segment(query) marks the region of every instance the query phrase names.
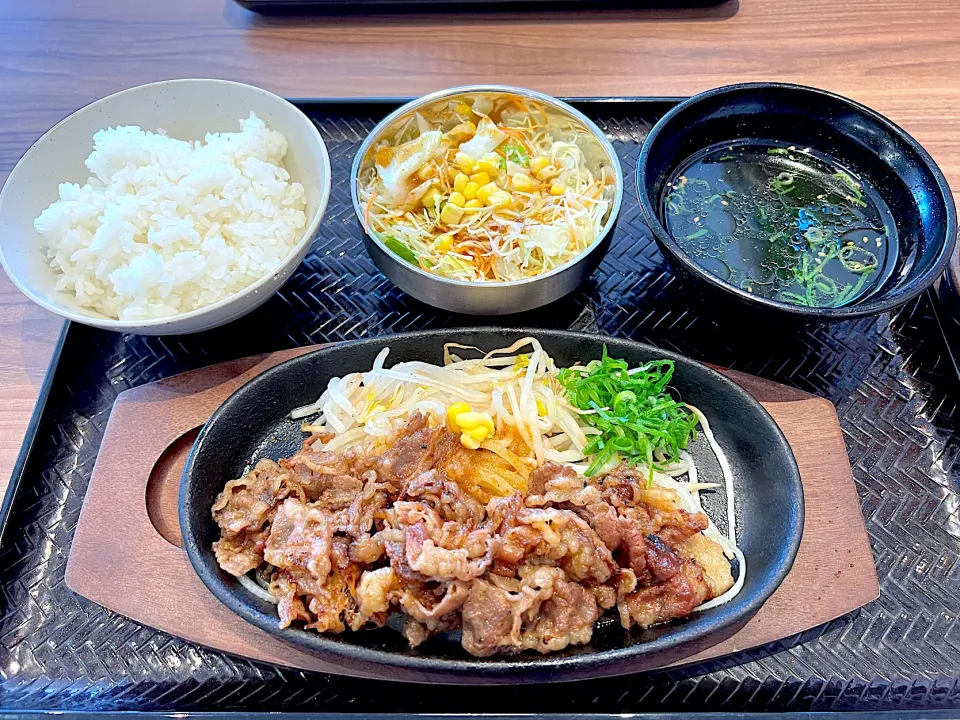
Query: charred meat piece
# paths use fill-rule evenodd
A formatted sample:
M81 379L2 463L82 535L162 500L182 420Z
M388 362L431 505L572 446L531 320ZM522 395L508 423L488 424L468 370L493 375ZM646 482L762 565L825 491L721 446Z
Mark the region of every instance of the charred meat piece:
M432 579L443 581L467 581L481 576L489 567L500 544L487 528L472 529L454 522L444 522L436 511L421 503L399 501L394 504L399 522L404 528L406 562L412 570Z
M665 582L673 577L681 570L682 560L659 536L651 534L646 537L647 542L645 554L646 570L649 575L649 580L643 584L651 585Z
M462 645L471 654L483 657L499 652L516 652L529 649L544 653L560 650L572 644L584 644L590 641L594 625L599 613L594 595L580 585L569 581L558 568L540 566L523 569L521 583L515 593L480 579L473 583L462 609Z
M623 596L618 604L620 608L621 620L625 627L629 627L632 621L644 629L661 622L690 615L693 610L712 596L710 587L700 566L690 558L683 560L677 573L664 583L639 589Z
M426 417L415 412L403 428L377 442L337 453L321 449L334 438L326 435L312 435L294 456L278 463L263 459L245 477L227 483L211 510L221 532L213 547L220 567L238 577L256 569L275 598L281 628L297 624L314 631L335 633L385 625L392 612L404 614L403 633L413 647L444 631L462 628L462 647L477 656L528 651L546 653L589 642L600 611L616 607L624 627L647 626L688 615L706 600L718 596L734 585L729 563L719 545L701 534L708 524L705 514L684 512L674 491L660 486L648 487L645 475L623 466L604 476L585 479L568 466L549 462L523 473L529 490L525 497L497 473L518 460L485 450L468 450L446 427L430 427Z
M241 478L228 482L216 499L212 508L212 516L220 528L223 537L235 537L242 533L254 533L260 530L270 517L274 509L280 501L292 494L297 494L299 487L288 472L275 462L263 458L249 473Z
M401 497L426 503L440 514L444 520L465 524L470 523L479 523L485 516L485 507L463 490L458 483L447 478L435 469L431 469L408 480L404 485Z
M322 580L329 574L332 568L331 554L333 541L333 533L329 517L316 507L310 507L295 499L287 499L279 509L273 522L264 552L264 560L279 569L295 569L306 570L315 579Z
M257 532L243 532L233 537L222 537L212 545L218 565L227 572L238 577L244 575L257 568L263 561L263 549L267 534L266 530Z
M442 428L429 428L423 415L415 412L390 449L376 458L374 468L382 480L398 490L410 479L432 468L435 461L436 444L443 430Z
M546 462L531 473L528 483L528 493L525 503L531 507L550 505L557 505L563 503L578 507L582 507L601 502L601 494L599 488L587 483L584 477L578 475L572 467L551 462Z

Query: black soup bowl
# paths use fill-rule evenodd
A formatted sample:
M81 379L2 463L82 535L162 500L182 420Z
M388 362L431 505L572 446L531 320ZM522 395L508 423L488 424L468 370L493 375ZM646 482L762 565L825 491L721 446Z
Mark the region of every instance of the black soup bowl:
M682 274L692 278L700 287L714 290L713 296L733 300L734 305L775 312L781 318L792 317L802 322L840 320L878 314L904 304L928 288L943 272L956 243L957 219L955 204L945 178L928 153L903 130L871 109L835 94L813 88L781 83L749 83L720 87L692 97L670 110L653 128L644 142L637 168L637 190L643 214L662 252ZM891 275L878 289L847 305L836 307L804 307L761 297L718 278L697 264L669 233L665 221L664 200L668 184L696 153L716 144L751 139L787 143L827 154L874 186L891 211L898 235L899 254Z
M505 684L573 680L618 675L648 668L656 655L660 663L686 658L726 637L752 616L784 579L795 558L802 533L804 513L803 493L796 461L780 429L763 407L740 387L713 370L669 352L633 342L562 331L475 328L427 331L340 344L309 353L280 365L251 380L224 402L203 428L187 461L180 486L179 517L185 548L200 579L222 603L253 625L340 667L345 674L434 683ZM659 357L675 361L672 390L704 411L731 467L736 501L737 539L746 561L743 589L730 602L648 630L623 630L615 612L609 612L597 622L591 643L548 655L527 652L517 655L480 658L467 655L455 634L446 632L412 650L399 632L392 627L324 635L296 627L279 630L276 606L254 595L218 566L211 546L220 533L211 516L211 506L226 482L239 477L260 458L290 457L302 443L301 422L289 419L290 409L315 401L332 377L368 370L383 347L391 348L386 365L416 360L442 364L444 343L454 341L486 351L505 347L526 336L535 336L561 367L601 357L603 347L634 366ZM723 481L721 472L702 434L690 445L703 481ZM702 497L706 510L726 532L726 493L707 493Z

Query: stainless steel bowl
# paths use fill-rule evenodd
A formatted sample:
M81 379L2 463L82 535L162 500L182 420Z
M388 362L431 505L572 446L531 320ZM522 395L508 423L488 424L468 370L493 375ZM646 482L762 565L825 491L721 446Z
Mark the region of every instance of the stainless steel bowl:
M623 181L620 163L612 145L597 126L583 114L566 103L544 94L515 87L494 85L477 85L451 88L424 96L401 107L382 120L371 132L358 151L351 170L351 193L357 217L362 226L364 212L359 199L358 180L361 167L369 152L388 128L418 109L452 97L482 93L513 94L538 101L572 117L593 133L615 172L615 194L608 218L597 240L568 263L545 274L517 281L501 282L471 282L452 280L427 272L398 258L367 228L365 240L366 248L377 267L402 290L425 303L453 312L476 315L499 315L530 310L552 302L569 293L587 279L604 255L622 203Z

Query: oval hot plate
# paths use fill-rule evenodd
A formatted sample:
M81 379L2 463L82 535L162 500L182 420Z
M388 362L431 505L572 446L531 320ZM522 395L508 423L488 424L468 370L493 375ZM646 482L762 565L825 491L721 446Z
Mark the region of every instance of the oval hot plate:
M490 684L562 681L623 674L650 667L650 655L664 653L679 660L728 634L762 605L786 576L796 556L803 527L803 496L797 464L782 432L762 406L737 385L707 367L664 350L624 340L558 331L479 328L421 332L339 344L290 360L253 379L226 400L205 425L185 467L180 489L179 514L184 544L200 578L219 600L252 624L353 672L406 681ZM624 358L633 366L658 357L676 361L671 387L682 399L702 409L731 465L735 488L738 543L747 561L744 589L730 603L646 631L622 629L615 611L607 613L598 623L591 643L549 655L530 653L477 659L467 654L456 639L439 636L411 650L402 635L392 628L327 635L294 628L279 630L275 606L257 598L217 566L211 546L220 534L211 516L211 506L226 482L240 476L259 459L292 456L303 440L300 423L289 420L290 409L315 401L333 377L369 369L380 349L390 346L387 365L414 360L441 363L443 343L453 341L487 350L508 346L525 335L538 338L560 367L599 358L605 343L611 356ZM726 517L724 493L704 493L704 506L723 531ZM719 467L705 462L699 470L703 481L721 478Z

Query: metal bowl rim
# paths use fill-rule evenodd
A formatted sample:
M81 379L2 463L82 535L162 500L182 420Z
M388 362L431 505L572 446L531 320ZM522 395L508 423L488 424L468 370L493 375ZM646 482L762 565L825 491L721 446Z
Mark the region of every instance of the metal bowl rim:
M466 85L446 89L425 95L404 104L382 119L370 132L357 151L351 167L350 190L355 213L366 235L394 262L428 280L455 287L470 288L477 292L487 288L506 288L523 286L547 279L570 269L580 263L600 245L600 241L611 231L619 215L622 203L624 183L622 168L614 147L597 125L588 117L567 103L552 96L535 91L508 85ZM359 172L363 159L372 145L393 122L419 108L450 97L480 92L511 94L538 100L564 112L583 124L594 136L604 149L615 171L615 196L605 224L595 240L578 255L562 265L546 273L521 280L476 282L450 279L425 271L421 268L402 261L372 232L367 228L363 221L364 212L359 200L358 187Z

